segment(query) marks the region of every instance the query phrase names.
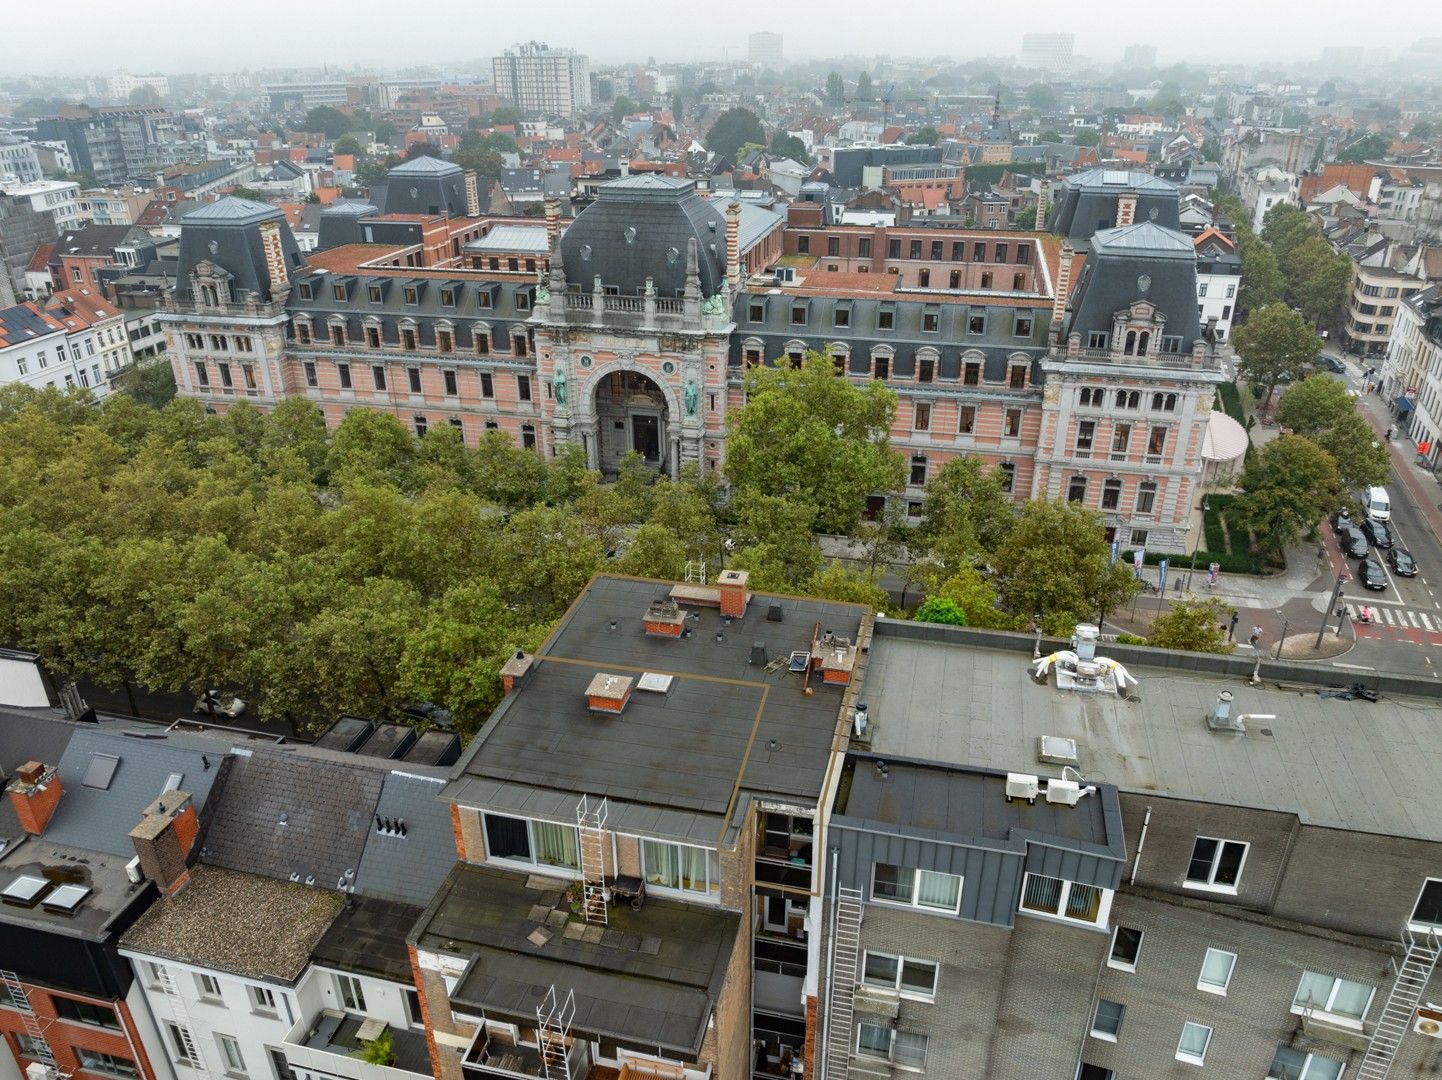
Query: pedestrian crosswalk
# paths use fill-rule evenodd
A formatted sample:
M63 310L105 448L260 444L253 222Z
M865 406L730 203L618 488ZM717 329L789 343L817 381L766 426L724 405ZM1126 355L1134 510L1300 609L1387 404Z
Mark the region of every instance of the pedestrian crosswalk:
M1430 631L1442 629L1442 613L1403 608L1395 608L1363 602L1346 604L1349 617L1356 623L1361 623L1360 608L1366 607L1370 610L1372 624L1402 629L1416 629Z

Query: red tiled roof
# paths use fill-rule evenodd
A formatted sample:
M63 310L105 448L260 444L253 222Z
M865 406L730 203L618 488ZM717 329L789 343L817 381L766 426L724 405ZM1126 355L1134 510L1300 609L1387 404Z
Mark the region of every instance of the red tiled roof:
M54 253L56 246L56 242L47 242L38 246L26 269L32 272L45 272Z

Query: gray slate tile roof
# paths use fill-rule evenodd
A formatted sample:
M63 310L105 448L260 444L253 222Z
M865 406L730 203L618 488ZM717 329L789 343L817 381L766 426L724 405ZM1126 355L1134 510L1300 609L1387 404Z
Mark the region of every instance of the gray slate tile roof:
M438 800L445 783L443 777L425 777L403 772L386 773L379 798L370 821L355 885L358 893L421 906L427 904L457 859L449 805ZM393 828L377 828L376 817L388 823L404 823L404 834Z

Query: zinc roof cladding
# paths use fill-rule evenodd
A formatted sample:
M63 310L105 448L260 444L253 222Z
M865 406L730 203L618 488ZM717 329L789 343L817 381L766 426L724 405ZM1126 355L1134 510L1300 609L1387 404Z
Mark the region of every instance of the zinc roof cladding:
M388 176L393 177L438 176L458 175L463 171L459 165L441 158L429 155L423 155L404 162L388 170Z
M739 791L800 799L818 798L841 703L836 687L814 685L815 695L803 696L798 677L749 666L753 642L764 641L771 659L810 646L814 624L856 640L864 609L856 605L754 594L742 619L724 623L716 609L688 609L690 637L663 640L645 636L641 619L650 601L669 594L669 583L599 576L587 586L542 649L528 681L506 697L452 774L459 781L472 777L526 784L566 793L572 801L582 792L615 800L719 817L729 813ZM596 673L635 675L648 671L678 676L668 695L635 690L620 716L593 716L588 709L584 690ZM767 622L767 609L772 602L781 605L783 622ZM467 785L458 781L445 795L454 802Z
M124 244L136 227L129 225L97 225L92 224L62 233L56 244L56 256L69 255L83 257L111 257L116 246Z
M526 252L543 255L549 252L548 232L546 226L504 225L496 225L483 237L466 245L464 250L469 253L504 252Z
M373 812L355 880L357 892L384 899L421 906L427 904L457 858L449 804L438 799L444 786L444 779L394 771L385 774L380 795ZM404 823L405 835L377 827L376 818Z
M367 840L374 828L373 814L383 787L384 772L360 763L326 760L293 751L256 749L248 754L237 754L221 796L211 807L212 818L201 860L217 866L285 880L296 874L302 883L312 878L315 885L334 889L350 870L356 877Z
M213 866L193 866L186 888L153 904L121 938L122 949L251 978L293 985L308 965L313 950L344 906L340 893Z
M1045 734L1077 739L1080 771L1090 783L1108 783L1130 792L1297 814L1305 824L1436 841L1442 840L1442 803L1416 794L1435 789L1442 775L1442 756L1433 733L1434 704L1390 695L1377 702L1333 700L1268 686L1239 688L1236 679L1127 665L1140 682L1140 702L1107 695L1066 693L1031 681L1027 654L894 636L881 625L872 646L866 694L876 716L906 718L877 726L871 752L1032 773L1045 770L1036 760L1036 739ZM1265 713L1275 718L1250 724L1246 737L1208 731L1204 722L1222 689L1233 691L1232 714Z
M202 204L186 213L182 219L183 223L205 222L234 224L255 223L284 215L276 207L270 204L236 196L226 196L211 202Z
M684 1051L696 1051L707 1029L707 1020L720 993L740 921L739 913L652 897L640 913L623 906L614 909L601 942L567 937L559 929L545 945L537 946L527 938L537 925L530 912L547 890L559 893L567 883L555 878L553 890L529 888L527 875L458 863L411 936L420 946L429 950L471 953L475 958L451 997L458 1006L480 1007L520 1018L533 1017L541 994L553 983L577 994L573 1029ZM654 953L638 947L643 937L655 939Z
M198 813L203 811L225 765L229 742L209 736L178 732L158 733L153 727L128 734L121 730L77 729L57 767L65 792L46 830L45 840L130 859L135 853L129 831L141 822L145 808L161 795L171 774L182 774L179 790L190 794ZM106 788L87 787L84 782L95 754L112 755L120 760Z
M1087 261L1072 302L1073 316L1067 332L1085 335L1092 331L1112 332L1115 313L1142 299L1148 301L1167 317L1161 334L1181 337L1183 355L1202 334L1196 295L1196 260L1189 240L1175 233L1185 251L1140 245L1110 244L1095 252ZM1155 234L1165 234L1170 231L1146 225L1129 229L1155 229ZM1143 288L1142 277L1149 279Z
M56 318L41 311L33 302L28 301L17 306L0 309L0 348L29 344L52 334L65 334L65 327Z
M1096 252L1132 252L1152 258L1194 259L1196 253L1192 241L1184 234L1173 229L1162 228L1149 220L1127 226L1098 231L1092 236L1092 249Z

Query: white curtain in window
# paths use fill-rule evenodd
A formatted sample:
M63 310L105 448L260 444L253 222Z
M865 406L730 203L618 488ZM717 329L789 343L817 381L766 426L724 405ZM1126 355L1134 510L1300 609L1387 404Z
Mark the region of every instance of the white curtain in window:
M1211 1031L1205 1026L1187 1022L1184 1026L1179 1044L1178 1052L1199 1058L1204 1057Z
M539 821L532 821L532 829L534 844L534 857L538 863L575 869L578 865L575 828L554 823Z
M1208 949L1200 972L1200 981L1206 985L1223 988L1228 984L1235 956L1230 953L1215 949Z
M709 853L706 849L643 839L642 844L646 878L649 883L665 887L705 893L709 887L708 869Z
M1371 994L1371 987L1345 980L1339 980L1330 1011L1334 1014L1361 1020L1365 1013Z
M917 1068L925 1067L927 1044L926 1036L900 1031L896 1031L893 1058L895 1064Z
M885 1026L862 1022L859 1026L858 1043L858 1052L872 1056L889 1057L891 1041L891 1030Z
M919 873L918 903L925 906L941 908L953 911L957 909L960 895L961 879L953 875L922 870Z
M1300 981L1293 1005L1300 1008L1326 1009L1334 979L1330 976L1307 971Z

